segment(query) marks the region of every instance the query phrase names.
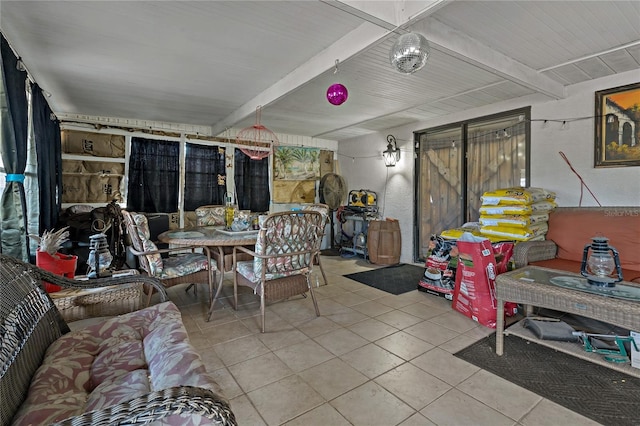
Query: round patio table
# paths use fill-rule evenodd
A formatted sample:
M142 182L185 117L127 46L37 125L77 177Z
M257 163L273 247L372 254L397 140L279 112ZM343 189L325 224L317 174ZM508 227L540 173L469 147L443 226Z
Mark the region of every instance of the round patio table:
M213 308L221 290L225 271L223 247L245 246L256 245L258 230L236 231L227 231L219 226L200 226L195 227L171 230L165 231L158 236L158 240L173 245L198 246L205 246L211 249L217 249L219 254L220 264L217 268L221 271L221 276L215 294L211 300L207 320L209 320L213 312Z

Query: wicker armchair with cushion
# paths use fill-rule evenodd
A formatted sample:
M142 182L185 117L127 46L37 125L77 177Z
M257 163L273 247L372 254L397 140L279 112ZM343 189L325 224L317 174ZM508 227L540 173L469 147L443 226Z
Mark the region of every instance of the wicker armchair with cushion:
M206 205L196 208L197 226L217 226L221 227L225 226L225 206L219 205ZM217 264L223 272L228 272L232 270L233 258L233 247L229 246L219 246L213 249L211 255L216 260ZM238 260L252 260L251 256L245 253L238 253ZM254 246L245 246L253 251Z
M315 254L319 251L324 220L319 212L311 211L298 211L296 212L283 212L270 214L261 222L254 251L243 247L234 247L234 307L238 305L237 289L238 285L251 287L260 298L261 304L261 322L262 332L265 333L265 300L282 300L297 295L304 295L307 291L311 294L316 314L320 315L310 279ZM238 261L237 256L240 252L250 254L254 258L250 261Z
M0 364L0 424L29 425L55 424L82 425L141 424L147 423L177 425L216 424L236 424L228 402L222 395L217 384L207 372L199 356L190 344L178 310L172 302L167 302L166 291L157 279L141 275L80 281L75 281L55 275L34 266L0 254L0 335L1 339ZM81 288L86 287L128 285L132 281L156 287L162 303L141 310L118 316L72 332L43 288L45 282L67 287Z
M212 300L214 292L214 282L217 264L211 257L208 247L190 247L184 246L165 249L159 249L149 238L149 228L146 216L139 213L122 210L123 217L132 246L130 250L139 259L139 267L148 275L158 278L166 288L180 284L193 284L208 283L210 300ZM180 254L163 258L161 253L176 253ZM197 249L202 249L205 254L193 252ZM185 253L185 250L191 250L191 253ZM152 295L149 291L149 300Z

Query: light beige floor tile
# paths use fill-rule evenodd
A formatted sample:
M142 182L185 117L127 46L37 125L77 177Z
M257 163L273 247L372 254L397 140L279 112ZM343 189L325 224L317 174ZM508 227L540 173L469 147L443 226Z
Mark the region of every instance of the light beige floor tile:
M279 425L300 415L324 403L324 399L298 376L293 375L248 393L247 395L260 414L266 421L268 425Z
M368 382L363 385L331 401L331 405L335 407L346 419L355 425L395 425L409 418L416 411L379 385L373 382Z
M430 421L419 413L416 413L410 417L399 425L400 426L437 426L432 422Z
M250 330L239 320L235 320L218 327L209 329L202 332L204 342L201 343L207 347L211 347L216 344L231 341L252 334Z
M443 314L432 318L431 317L430 322L441 325L459 333L463 333L473 329L477 327L477 323L471 319L463 315L456 311L451 310Z
M350 308L346 308L346 310L336 313L328 315L327 314L327 318L340 325L346 327L364 320L370 317L356 310Z
M285 423L286 426L349 426L351 425L340 413L327 403L326 403L300 416L289 422Z
M395 308L393 309L398 309L411 304L415 303L415 301L387 293L385 293L383 297L376 299L376 301L383 304Z
M352 292L357 292L363 288L364 284L355 281L341 276L332 276L334 277L328 278L332 285L336 285L344 290Z
M294 324L298 329L308 336L313 338L337 329L342 328L341 326L321 315L320 317L315 317L311 319Z
M274 352L288 367L295 372L299 372L334 358L334 355L328 351L311 339L308 339L300 343L285 347Z
M357 294L350 291L343 291L343 293L337 296L333 296L332 298L339 303L345 306L350 307L357 304L369 301L369 299L367 299L362 296Z
M484 370L481 370L458 385L457 389L471 396L514 420L518 420L531 410L542 398L536 394Z
M292 375L293 371L285 364L273 353L269 353L228 367L239 385L246 393L279 380L285 377Z
M348 291L340 287L332 285L328 285L326 286L322 286L314 289L317 297L322 299L327 298L341 298Z
M207 371L211 372L220 368L223 368L225 365L223 361L215 352L214 348L208 348L203 350L199 350L198 352Z
M434 348L434 346L403 331L399 331L391 335L376 341L375 343L383 348L408 361Z
M270 351L254 334L231 341L218 344L213 347L214 351L227 366L236 364L270 352Z
M352 308L369 316L374 317L391 311L395 309L387 305L382 304L377 301L373 300L368 300L368 301L352 306Z
M273 330L267 329L267 332L258 334L258 338L271 350L277 350L291 345L296 344L308 339L306 335L296 328L290 325L286 328L281 330Z
M371 343L341 356L340 358L371 379L372 379L398 366L405 362L402 358L396 356L382 348L376 345Z
M424 320L432 318L437 317L450 311L440 308L426 305L423 303L416 302L409 305L404 306L399 309L404 312L405 312L420 318Z
M389 296L389 293L383 291L372 287L366 286L365 286L361 289L356 291L357 294L365 298L372 300L376 300L386 296Z
M304 371L298 374L300 377L327 400L330 400L338 396L359 386L367 381L367 377L340 359L334 358L324 363Z
M269 311L275 313L284 320L290 323L298 322L316 316L312 300L309 296L308 298L297 298L273 303L269 305Z
M513 426L515 423L512 419L485 405L473 398L455 389L452 389L420 411L421 414L434 423L440 426L479 426L483 425L492 426Z
M420 410L451 389L450 385L427 373L409 363L406 363L384 374L374 380L377 383L415 409Z
M526 426L549 426L566 425L595 426L600 424L577 413L546 399L542 399L533 409L520 420L519 424Z
M353 332L345 328L341 328L317 337L314 340L335 355L339 356L365 345L369 342Z
M234 413L238 425L265 426L266 424L258 412L249 400L245 394L230 400L231 408Z
M471 364L456 357L450 353L439 348L435 348L412 360L411 363L430 374L454 386L455 386L467 379L478 371L479 368Z
M375 317L380 321L384 322L396 328L400 329L404 329L422 321L423 320L419 318L399 310L395 310Z
M422 293L426 296L421 300L421 303L437 308L445 310L449 310L452 309L452 302L449 300L441 296L438 296L426 293Z
M347 327L347 328L364 338L372 342L399 331L396 328L377 320L374 318L370 318Z
M226 398L231 399L243 394L242 390L232 375L226 367L224 367L213 371L207 370L208 372L220 387L222 392Z
M404 331L412 335L436 346L440 345L458 336L459 333L447 328L426 320L427 321L422 322L406 328Z
M480 338L474 338L469 336L465 334L461 334L456 337L440 345L439 347L444 350L452 354L454 354L476 342Z
M341 312L349 309L349 308L334 300L329 298L325 299L318 300L319 310L322 316L326 316Z

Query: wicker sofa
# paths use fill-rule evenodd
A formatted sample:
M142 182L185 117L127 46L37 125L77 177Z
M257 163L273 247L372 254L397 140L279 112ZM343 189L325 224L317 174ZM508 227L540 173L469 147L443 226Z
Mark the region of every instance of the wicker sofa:
M619 252L624 281L640 282L640 207L560 207L551 213L548 222L549 228L545 241L533 242L522 242L515 245L514 252L514 257L517 268L527 265L536 265L579 273L585 245L591 243L591 238L597 235L602 235L609 238L609 244Z
M0 424L31 425L51 424L88 425L140 424L145 423L180 425L211 424L236 424L227 400L222 396L216 383L207 373L201 359L190 344L179 311L173 303L168 301L164 288L156 279L142 275L81 281L68 280L0 253L0 335L1 339L0 362ZM42 283L47 282L65 287L96 287L129 284L131 280L155 287L162 302L150 307L122 315L71 332L49 296L42 288Z

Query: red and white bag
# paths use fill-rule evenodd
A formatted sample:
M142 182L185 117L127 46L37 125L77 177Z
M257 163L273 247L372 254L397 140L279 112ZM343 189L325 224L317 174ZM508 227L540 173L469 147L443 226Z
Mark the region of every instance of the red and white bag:
M509 242L492 245L488 239L475 236L466 232L457 242L457 246L459 253L455 287L452 305L454 309L485 326L492 328L496 328L497 308L497 300L495 294L495 277L500 273L505 272L513 250L513 243ZM508 302L505 306L505 313L510 316L516 313L517 307L516 303ZM500 261L496 262L496 252Z

